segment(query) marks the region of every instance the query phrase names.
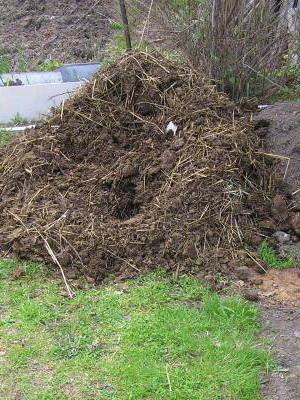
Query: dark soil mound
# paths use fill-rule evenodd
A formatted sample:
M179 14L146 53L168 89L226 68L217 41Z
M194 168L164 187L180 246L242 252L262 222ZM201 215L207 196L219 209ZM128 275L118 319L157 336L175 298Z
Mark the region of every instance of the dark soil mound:
M120 273L127 276L148 268L164 267L177 272L210 270L231 273L230 258L242 255L235 250L243 249L245 242L255 231L254 223L268 216L270 209L266 188L272 192L273 166L265 161L259 151L260 143L252 128L225 95L219 93L202 77L186 66L174 64L159 56L139 53L128 55L101 71L71 99L36 128L0 151L0 215L1 219L0 244L2 248L24 258L52 263L56 255L63 268L71 267L98 280L111 273ZM165 129L170 121L179 126L176 134Z
M278 171L278 176L284 181L286 193L289 197L297 203L298 211L300 208L300 173L299 169L300 161L300 103L277 103L260 112L255 118L257 125L261 127L261 131L266 134L265 139L265 145L266 151L278 156L281 162Z
M110 34L110 18L113 14L112 6L114 2L106 0L97 1L93 0L80 1L76 0L61 1L57 0L11 0L0 2L1 25L0 30L0 56L4 54L9 56L11 63L16 67L23 57L31 65L51 58L64 62L75 62L91 60L98 57Z

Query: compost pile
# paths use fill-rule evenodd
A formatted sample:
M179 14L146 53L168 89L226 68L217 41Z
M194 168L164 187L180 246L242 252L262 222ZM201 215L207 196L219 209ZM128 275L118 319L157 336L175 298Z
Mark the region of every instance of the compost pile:
M99 281L111 273L127 277L146 269L161 267L178 272L217 271L230 272L229 260L239 255L247 240L255 231L255 223L269 214L270 209L268 196L273 186L273 166L264 159L260 152L260 143L251 126L224 94L218 93L208 81L187 66L171 62L158 54L130 53L100 71L72 97L33 130L14 140L0 151L0 243L1 249L30 260L41 260L49 265L56 264ZM171 121L178 129L165 129Z

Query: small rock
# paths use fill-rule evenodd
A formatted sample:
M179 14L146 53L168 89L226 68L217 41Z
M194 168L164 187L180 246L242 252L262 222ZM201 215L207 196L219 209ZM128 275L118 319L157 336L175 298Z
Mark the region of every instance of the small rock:
M164 169L172 169L176 163L177 157L175 152L170 150L165 150L162 154L160 158L161 160L161 168Z
M300 332L298 331L294 331L294 335L296 338L300 338Z
M300 213L296 213L292 218L291 220L291 224L292 228L297 235L300 236Z
M87 276L86 277L86 281L91 284L94 284L95 283L95 279L93 277Z
M128 178L133 176L138 175L139 171L138 167L133 165L127 165L122 169L121 173L124 178Z
M179 138L177 139L176 139L172 145L172 149L177 150L181 149L184 146L185 142L183 138Z
M291 238L289 234L282 231L278 231L273 234L273 237L275 237L279 243L284 243L290 241Z
M258 223L258 224L260 228L265 229L269 231L276 231L276 226L273 221L269 220L263 220Z
M65 274L66 278L70 279L74 279L78 278L78 273L74 270L68 270L63 272L65 272Z
M276 219L278 221L285 221L288 217L288 213L287 204L285 198L281 195L277 195L273 198L271 208L271 212L275 220Z
M263 280L259 278L253 278L255 279L251 279L251 284L256 285L258 286L263 284Z
M249 268L244 266L236 269L236 274L239 279L245 281L249 280L253 274L253 271Z
M246 289L245 291L244 289L243 295L246 300L253 301L258 301L259 299L259 295L257 291L255 290L250 289Z
M210 282L212 282L214 279L213 275L209 274L208 274L204 277L205 281Z

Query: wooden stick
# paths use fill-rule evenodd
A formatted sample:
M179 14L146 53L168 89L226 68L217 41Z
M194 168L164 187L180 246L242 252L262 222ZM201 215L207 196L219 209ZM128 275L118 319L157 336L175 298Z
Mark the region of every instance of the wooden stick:
M149 9L147 18L145 22L141 38L139 44L139 48L140 48L144 39L144 36L147 28L149 24L150 17L153 5L154 0L151 0L150 8Z
M125 2L124 0L119 0L120 7L122 19L124 27L124 32L126 41L127 51L131 51L132 49L132 47L130 33L127 15L126 9Z
M166 365L166 374L169 388L169 392L172 392L172 388L171 384L170 377L168 370L168 365Z
M70 298L73 298L74 295L69 285L68 284L67 280L62 267L46 239L42 237L43 238L46 249L48 252L51 258L56 265L58 265L59 268L64 282L67 290L67 292Z

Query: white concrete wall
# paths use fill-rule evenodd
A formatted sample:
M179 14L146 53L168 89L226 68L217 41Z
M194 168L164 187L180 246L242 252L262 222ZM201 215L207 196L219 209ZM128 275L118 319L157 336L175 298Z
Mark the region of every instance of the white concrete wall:
M10 123L16 114L29 121L35 121L39 119L50 111L51 107L59 105L62 101L64 99L68 98L72 93L81 83L79 82L72 82L68 83L59 83L28 85L20 86L0 87L0 124Z
M46 71L44 72L29 72L19 73L1 74L0 79L0 86L5 86L5 82L10 81L8 80L14 81L17 79L21 80L23 85L41 84L48 83L63 83L61 72L59 71Z

